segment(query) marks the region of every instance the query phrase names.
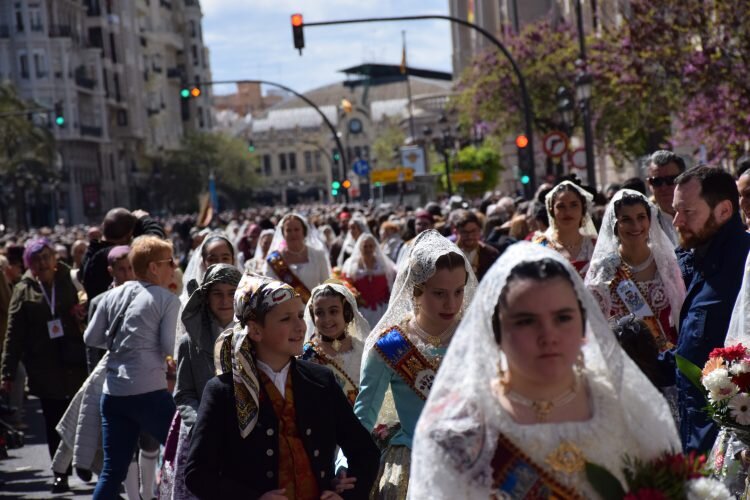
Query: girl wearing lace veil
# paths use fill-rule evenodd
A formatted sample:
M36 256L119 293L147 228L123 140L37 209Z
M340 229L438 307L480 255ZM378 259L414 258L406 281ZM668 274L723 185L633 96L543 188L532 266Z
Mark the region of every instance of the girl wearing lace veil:
M395 265L383 252L373 235L369 233L363 233L359 238L352 254L346 261L342 268L343 275L357 290L365 303L360 310L363 316L367 319L368 324L376 325L387 309L396 272Z
M207 269L211 265L221 263L226 264L235 265L237 252L235 247L227 236L222 231L217 231L207 235L199 247L192 253L185 271L183 275L183 288L180 297L181 303L184 305L188 300L193 291L200 285ZM195 286L189 284L194 280Z
M388 310L367 339L364 352L360 392L355 405L355 412L363 425L382 441L388 441L382 457L379 475L371 495L380 499L402 499L406 497L408 483L412 440L415 426L464 308L471 302L477 282L470 265L458 247L434 230L427 230L416 238L408 256L403 260L394 284ZM380 427L374 428L382 409L389 404L383 400L390 388L401 428L388 440L381 435Z
M344 284L336 280L328 280L312 290L311 297L305 309L305 320L307 327L302 356L303 360L319 364L330 368L344 393L353 405L359 390L361 360L364 347L364 341L370 330L369 324L359 311L355 297Z
M348 231L345 238L340 252L337 259L337 266L342 267L345 262L354 253L356 244L361 235L371 233L365 217L359 213L355 213L349 222Z
M672 244L658 222L658 209L648 201L644 195L636 191L624 189L617 192L610 202L604 215L601 229L585 280L586 286L599 302L603 314L612 321L630 315L636 316L647 324L660 352L673 348L676 343L680 312L686 293L684 284Z
M721 480L736 498L747 498L750 493L750 486L747 482L748 470L748 464L750 457L750 433L738 429L734 429L722 426L709 456L709 465L713 466L713 475ZM725 341L725 348L741 344L745 347L750 346L750 276L750 254L745 262L743 282L735 303ZM738 396L743 397L742 392Z
M275 229L265 229L260 232L253 257L245 262L244 267L245 271L258 274L262 273L265 266L265 259L270 248L275 233Z
M597 234L591 216L593 204L593 196L576 184L566 180L554 187L545 197L545 202L550 226L545 232L534 236L533 242L549 247L557 251L570 261L582 277L585 276L594 248Z
M330 277L331 271L327 252L314 227L310 225L304 217L296 213L291 213L284 216L277 225L274 237L268 252L263 272L265 276L283 281L295 289L305 303L309 300L311 290Z
M682 449L665 400L617 343L595 300L584 286L574 267L559 253L532 243L520 242L510 247L494 264L478 288L476 298L464 316L440 370L417 427L412 458L411 498L451 499L460 498L598 498L585 476L585 462L600 464L624 483L622 456L649 461L664 452Z

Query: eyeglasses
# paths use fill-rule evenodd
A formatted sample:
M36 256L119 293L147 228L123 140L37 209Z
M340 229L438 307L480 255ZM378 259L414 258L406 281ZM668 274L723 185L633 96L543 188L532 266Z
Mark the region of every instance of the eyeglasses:
M176 268L178 264L177 263L174 258L175 257L172 257L168 259L164 259L155 261L157 263L161 263L168 262L169 264L172 268Z
M649 183L654 187L669 186L674 185L675 181L678 176L676 175L670 175L672 176L650 177L648 179Z

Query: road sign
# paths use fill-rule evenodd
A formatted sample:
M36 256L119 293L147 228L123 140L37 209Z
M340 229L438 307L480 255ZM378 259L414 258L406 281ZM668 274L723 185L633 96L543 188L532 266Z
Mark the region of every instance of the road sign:
M586 170L586 154L584 148L579 148L574 150L569 153L569 160L573 168L581 170Z
M401 162L402 167L413 169L415 175L426 175L425 164L425 158L424 149L419 146L406 146L400 148Z
M370 166L367 160L359 159L353 163L352 168L355 174L359 176L364 177L368 176L370 171Z
M451 181L455 184L459 184L475 182L481 182L483 179L483 172L480 170L459 170L451 173Z
M414 170L409 168L395 168L397 169L377 170L370 171L370 182L375 183L379 182L385 184L403 181L409 182L413 180L414 176Z
M559 131L554 131L545 135L543 139L543 150L549 157L558 158L564 155L568 147L568 139L567 135Z

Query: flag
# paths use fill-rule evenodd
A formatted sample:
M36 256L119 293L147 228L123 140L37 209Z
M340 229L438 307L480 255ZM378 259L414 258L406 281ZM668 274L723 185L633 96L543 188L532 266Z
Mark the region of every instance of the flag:
M475 0L468 0L467 17L467 21L470 23L474 24L475 22Z
M208 226L211 222L213 218L213 209L211 205L210 196L207 192L199 196L199 213L198 218L196 223L197 227L203 228Z
M401 74L406 74L407 67L406 56L406 48L405 43L404 41L402 48L402 59L400 67L400 70Z

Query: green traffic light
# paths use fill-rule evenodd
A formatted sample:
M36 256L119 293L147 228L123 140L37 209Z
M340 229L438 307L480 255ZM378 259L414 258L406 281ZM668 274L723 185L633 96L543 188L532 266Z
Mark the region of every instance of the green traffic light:
M338 162L340 159L340 154L338 153L334 153L333 157L334 161Z
M256 152L255 151L255 146L253 145L249 145L248 147L248 151L252 153Z
M340 182L336 181L334 181L333 180L332 185L333 190L338 190L341 186Z
M65 120L63 116L57 116L55 120L55 123L59 126L63 126L65 122Z
M332 189L331 193L334 197L338 195L338 190L336 189Z
M526 175L522 175L520 179L521 183L524 184L524 185L529 183L530 181L530 176Z
M183 88L182 90L181 88L180 94L182 98L186 99L190 97L190 93L189 89L185 88Z

